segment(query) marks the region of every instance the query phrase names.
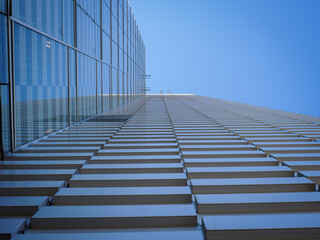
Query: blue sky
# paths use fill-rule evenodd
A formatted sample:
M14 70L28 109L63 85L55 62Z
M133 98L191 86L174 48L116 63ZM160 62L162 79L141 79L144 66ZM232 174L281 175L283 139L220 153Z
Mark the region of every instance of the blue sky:
M130 2L146 46L147 72L152 75L146 86L151 86L151 93L159 93L161 89L166 91L171 88L173 93L190 93L219 98L316 116L320 116L320 0L130 0Z

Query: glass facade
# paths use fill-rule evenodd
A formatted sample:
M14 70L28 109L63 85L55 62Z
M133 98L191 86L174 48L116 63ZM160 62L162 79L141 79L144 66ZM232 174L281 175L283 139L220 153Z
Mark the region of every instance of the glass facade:
M14 102L15 106L15 115L16 141L17 145L21 145L64 127L68 126L68 82L67 47L57 42L16 23L14 26L14 72L15 80L14 84L15 98Z
M127 0L10 0L8 5L12 7L12 16L7 13L7 0L0 0L0 31L1 41L0 52L1 64L0 68L1 104L1 153L7 152L29 142L85 119L131 101L144 95L145 55L145 47Z
M0 60L1 64L0 65L0 83L8 83L9 80L8 75L8 48L7 29L7 18L5 15L1 14L0 15L0 35L1 39L0 44Z

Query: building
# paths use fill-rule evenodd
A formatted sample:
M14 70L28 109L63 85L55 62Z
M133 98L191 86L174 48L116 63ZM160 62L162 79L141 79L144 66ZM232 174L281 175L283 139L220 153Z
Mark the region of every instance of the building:
M1 46L0 50L1 66L0 70L1 104L1 153L17 150L21 146L32 141L95 115L109 110L140 97L145 94L145 49L143 41L130 6L127 0L8 0L0 0L0 28Z
M320 118L189 94L145 95L145 48L127 1L91 0L0 0L1 42L1 150L0 173L0 239L25 240L56 240L109 239L152 240L172 239L176 240L269 239L320 239Z

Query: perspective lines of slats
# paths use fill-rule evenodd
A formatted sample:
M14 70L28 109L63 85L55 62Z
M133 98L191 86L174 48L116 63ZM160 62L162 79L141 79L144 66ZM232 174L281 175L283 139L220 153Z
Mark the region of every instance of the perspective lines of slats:
M203 240L203 233L199 225L195 206L192 200L192 194L181 159L176 138L164 103L162 98L151 98L141 109L125 122L85 122L23 149L5 159L7 164L2 164L1 180L9 186L5 189L3 184L1 191L6 194L11 193L0 201L6 211L1 214L7 218L18 217L24 224L30 224L23 235L12 231L13 239L173 239ZM21 226L19 231L26 228Z
M202 240L207 239L219 240L246 239L317 239L320 234L320 194L319 190L320 172L320 121L316 118L216 99L190 95L146 96L146 103L127 120L99 121L90 120L76 125L24 148L6 157L0 164L0 239L29 240L106 239L110 240L127 239L139 240L148 239Z

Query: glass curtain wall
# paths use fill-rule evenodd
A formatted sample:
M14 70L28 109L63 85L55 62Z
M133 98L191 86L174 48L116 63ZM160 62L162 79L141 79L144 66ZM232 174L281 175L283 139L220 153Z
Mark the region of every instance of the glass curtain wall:
M75 123L133 100L145 94L144 89L145 61L145 47L127 0L0 0L0 35L1 39L0 54L1 64L0 69L1 111L1 154L13 150L22 145ZM12 11L7 11L7 1L12 7ZM7 13L12 12L12 16Z
M4 153L11 150L11 138L10 111L10 101L9 77L9 64L8 59L9 55L8 28L7 6L7 2L4 0L0 0L0 51L0 102L0 153L1 157L3 157Z

